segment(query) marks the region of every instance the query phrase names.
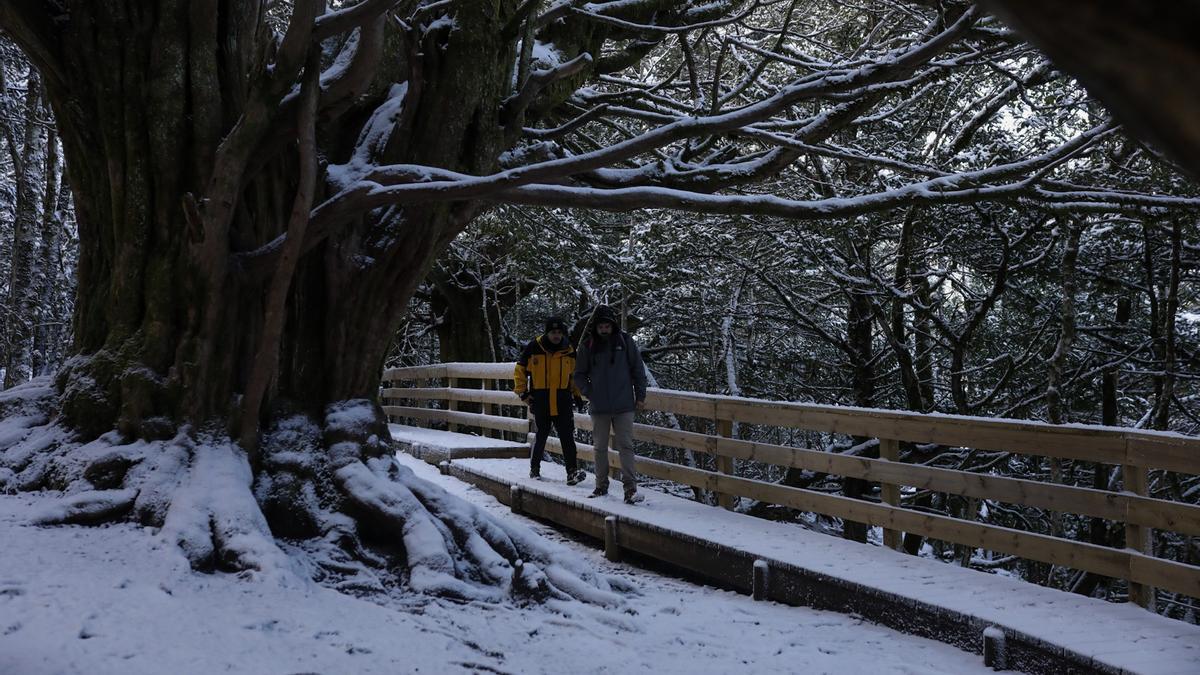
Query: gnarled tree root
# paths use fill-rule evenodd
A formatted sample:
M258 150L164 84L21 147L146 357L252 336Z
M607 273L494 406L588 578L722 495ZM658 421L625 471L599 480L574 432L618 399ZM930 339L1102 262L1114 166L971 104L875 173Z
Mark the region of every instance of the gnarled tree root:
M34 414L21 428L10 424L8 445L0 445L0 489L60 489L65 496L37 517L38 524L91 524L128 518L159 528L161 538L179 550L196 570L236 572L286 585L305 584L314 578L351 592L384 592L399 582L414 591L466 600L579 600L607 606L619 605L630 584L599 575L578 555L539 536L525 526L499 518L422 479L396 461L376 406L368 401L348 401L330 407L320 425L302 416L280 420L263 436L261 465L255 473L244 451L225 435L182 429L170 440L124 442L114 431L84 445L70 440L70 432ZM308 555L290 555L284 548L304 550Z

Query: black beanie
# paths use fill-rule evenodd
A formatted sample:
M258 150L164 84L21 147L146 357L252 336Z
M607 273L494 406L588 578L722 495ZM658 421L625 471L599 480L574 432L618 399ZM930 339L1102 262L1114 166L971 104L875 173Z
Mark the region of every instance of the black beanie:
M611 307L604 305L600 305L595 311L593 322L594 324L598 324L602 322L608 322L613 324L615 329L617 326L617 321L615 313Z
M561 330L565 333L567 329L565 322L560 317L548 317L545 322L545 332L548 333L553 330Z

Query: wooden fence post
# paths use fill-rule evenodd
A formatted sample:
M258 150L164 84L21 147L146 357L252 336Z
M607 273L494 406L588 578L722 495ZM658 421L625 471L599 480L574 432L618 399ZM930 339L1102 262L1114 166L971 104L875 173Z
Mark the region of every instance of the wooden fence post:
M621 551L617 539L618 517L610 515L605 518L604 527L604 549L606 559L612 562L620 562L621 558Z
M732 457L717 455L715 458L718 472L722 474L731 476L735 474L735 470L734 461ZM732 420L719 419L717 422L717 429L720 436L726 438L731 438L733 431L733 424ZM732 511L736 502L736 496L718 491L717 496L719 506Z
M769 579L769 563L765 560L757 558L753 564L752 575L752 598L756 601L763 601L767 599Z
M879 443L879 454L881 459L895 462L900 460L899 445L899 440L880 438ZM881 498L884 503L897 508L900 504L900 486L892 483L881 482ZM883 531L884 546L893 550L900 550L902 545L903 533L897 530L886 528Z
M496 405L491 403L487 403L481 406L482 412L489 415L496 415ZM490 378L481 378L481 389L485 391L495 389L493 382ZM485 437L494 438L501 434L497 430L486 428L483 431Z
M1152 528L1128 522L1125 526L1126 548L1147 555L1152 554ZM1125 490L1139 496L1148 496L1148 470L1144 467L1126 464L1122 467L1122 476ZM1129 601L1148 609L1154 610L1155 588L1134 582L1131 577L1128 581Z
M387 407L395 405L394 400L390 397L380 395L380 403L382 407ZM382 391L395 386L395 381L383 380L380 386L382 395ZM385 419L389 424L396 422L393 416L385 413Z
M520 486L516 484L510 485L510 508L512 512L518 514L522 512L522 490Z
M453 399L447 399L447 410L454 411L458 411L458 401ZM455 377L447 377L447 384L449 388L457 388L459 381L459 379ZM458 430L458 425L453 423L448 423L448 430L454 432Z

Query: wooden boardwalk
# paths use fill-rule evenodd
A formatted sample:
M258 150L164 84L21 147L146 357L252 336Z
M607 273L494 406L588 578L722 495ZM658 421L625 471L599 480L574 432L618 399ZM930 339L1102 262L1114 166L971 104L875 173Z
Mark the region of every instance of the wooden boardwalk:
M1007 555L1121 580L1130 601L1149 609L1161 601L1200 599L1200 564L1157 554L1156 539L1162 531L1185 537L1200 537L1200 508L1160 487L1167 474L1200 475L1200 437L1117 427L1072 425L775 401L650 388L643 417L654 424L634 424L634 438L687 461L642 460L640 473L710 492L728 510L741 498L882 528L884 546L898 550L906 533L995 554ZM450 363L387 370L381 395L386 413L393 422L411 420L482 429L520 442L530 429L524 405L505 386L510 383L512 363ZM1121 481L1110 490L1077 485L1071 472L1065 482L1043 475L1030 478L1002 475L987 469L991 465L944 467L906 460L903 447L940 446L999 461L1007 454L1086 464ZM1119 545L1098 544L1015 522L1004 525L975 519L981 503L1009 503L1040 510L1057 519L1058 513L1111 522L1124 531ZM857 479L879 485L879 500L863 500L761 480L765 470L796 469ZM958 496L967 506L961 517L912 508L902 497L923 491ZM853 437L870 452L848 455L798 445L794 429L806 430L800 441ZM576 428L590 431L590 417L575 415ZM592 460L592 448L580 444L579 457ZM475 382L482 388L459 386Z
M577 486L567 487L561 465L543 463L543 480L529 480L527 462L521 459L473 459L459 456L439 462L445 472L482 489L517 511L604 541L609 554L631 553L651 558L741 592L753 593L757 561L761 595L767 600L853 614L900 631L949 643L967 651L982 653L984 631L1003 631L1008 669L1029 672L1060 673L1080 672L1194 675L1200 672L1200 628L1153 614L1131 604L1115 604L897 552L878 546L866 546L792 525L768 521L648 490L646 503L629 507L618 498L619 483L608 498L588 499L592 478ZM415 446L461 447L470 443L460 434L422 430L420 439L409 433L408 447L428 459L438 455Z
M392 423L449 426L449 438L418 426L402 427L406 450L432 463L450 460L447 470L528 513L607 540L610 551L634 551L744 590L769 577L761 593L779 601L856 613L889 626L978 651L984 631L1007 638L1010 665L1034 672L1200 673L1200 629L1150 612L1168 603L1195 604L1200 598L1200 567L1176 548L1161 547L1166 532L1177 542L1200 536L1200 507L1161 486L1200 475L1200 437L1137 429L931 414L650 389L633 437L656 458L638 457L638 471L645 477L687 486L715 497L722 510L664 496L670 508L627 509L617 500L581 500L583 490L528 479L525 456L530 425L526 409L511 391L512 363L445 363L385 370L380 397ZM897 553L906 535L957 545L974 554L1037 562L1112 579L1113 589L1129 599L1125 606L1041 588L1027 582ZM739 498L861 524L880 534L882 546L866 546L732 513ZM1105 543L1092 543L1077 532L1017 521L979 519L982 509L1007 504L1104 525L1117 535ZM871 499L862 499L786 485L767 477L794 469L861 480L871 486ZM1007 455L1106 472L1109 488L1092 488L1072 472L1014 476L988 469ZM914 507L914 494L943 494L967 505L959 517ZM917 460L919 447L937 447L988 461L935 466ZM824 451L826 442L851 437L868 451L853 455ZM592 462L595 449L577 442L579 459ZM576 414L576 429L591 430L591 418ZM485 436L452 434L461 428L480 429ZM546 450L559 455L558 439L550 438ZM804 543L777 551L777 541Z

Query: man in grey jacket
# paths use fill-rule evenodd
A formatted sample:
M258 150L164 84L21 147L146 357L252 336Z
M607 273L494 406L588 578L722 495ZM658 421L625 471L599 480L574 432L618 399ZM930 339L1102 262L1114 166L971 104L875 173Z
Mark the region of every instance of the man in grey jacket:
M635 411L643 408L646 394L646 379L644 366L640 352L633 338L619 328L615 314L610 307L601 305L593 314L591 333L582 339L577 352L574 380L577 387L589 401L594 437L596 486L591 498L606 495L608 491L608 449L611 429L613 444L619 453L625 502L632 504L645 500L637 491L632 434Z

